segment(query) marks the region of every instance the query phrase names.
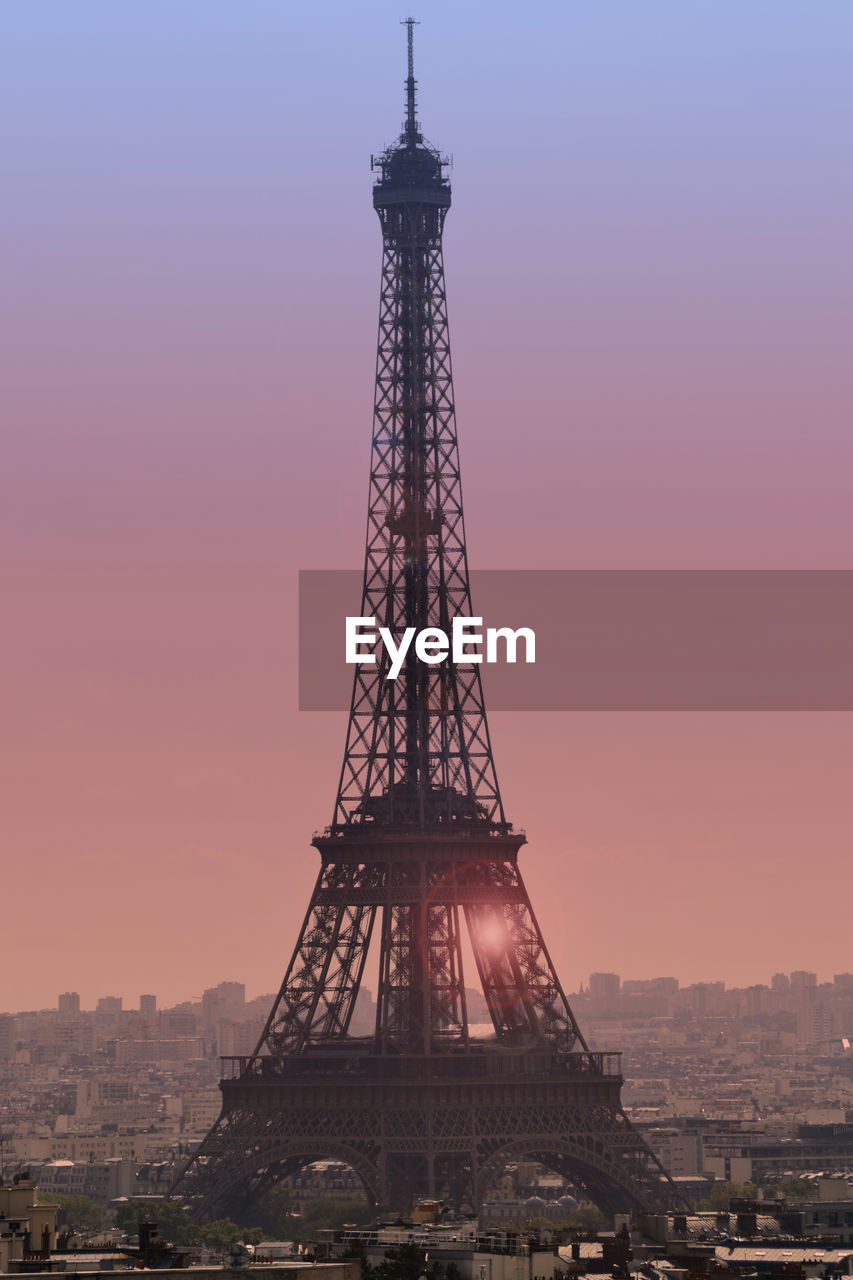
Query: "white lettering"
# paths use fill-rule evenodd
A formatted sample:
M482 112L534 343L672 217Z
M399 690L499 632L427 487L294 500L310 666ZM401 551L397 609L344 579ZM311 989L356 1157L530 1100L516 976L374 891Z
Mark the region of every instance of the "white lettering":
M377 633L375 617L346 616L345 651L347 664L376 664L375 646L379 638L390 659L387 678L397 680L414 641L414 655L427 665L437 665L445 661L452 652L452 662L462 665L477 664L484 662L483 653L477 650L483 647L482 617L454 617L452 621L452 641L442 628L428 627L418 631L414 626L406 627L398 645L390 628L380 626ZM519 639L524 642L524 661L535 664L535 631L524 626L516 630L505 627L485 629L485 662L498 663L498 642L503 640L505 649L504 661L516 664Z
M373 627L375 623L375 617L364 617L346 616L346 660L347 664L366 663L375 664L376 660L375 653L361 653L362 646L371 644L375 645L376 631L362 631L360 627Z
M452 623L452 631L453 641L452 654L453 662L458 664L481 663L483 659L481 653L467 651L468 645L482 645L482 632L469 632L468 628L480 627L483 621L482 617L475 617L454 617Z
M395 680L398 676L416 631L416 627L406 627L399 646L395 645L393 635L388 628L380 627L379 634L391 658L391 664L388 675L389 679Z
M497 642L500 637L506 641L506 661L512 664L516 663L516 651L518 639L523 637L525 644L525 662L530 663L535 663L535 634L532 629L524 627L514 630L505 627L487 629L486 648L486 663L495 663L499 661L497 654Z
M420 660L430 665L436 665L444 661L448 654L450 648L447 634L440 628L426 628L418 633L415 643L415 653Z

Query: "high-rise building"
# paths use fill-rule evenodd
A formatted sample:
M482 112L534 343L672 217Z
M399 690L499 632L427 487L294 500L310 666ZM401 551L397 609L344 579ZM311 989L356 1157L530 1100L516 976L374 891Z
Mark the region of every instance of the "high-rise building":
M217 1023L223 1020L238 1021L243 1017L245 1004L245 984L237 982L223 982L214 987L204 991L202 999L202 1020L205 1031L212 1032L215 1028Z
M622 982L621 991L622 995L675 995L679 989L679 979L669 976L648 979L627 979Z
M15 1048L15 1020L11 1014L0 1014L0 1061L8 1061L14 1056Z
M58 996L58 1012L62 1015L71 1016L75 1016L80 1013L80 995L76 992L66 992Z
M592 998L609 1000L619 997L621 984L620 976L614 973L592 973L589 979L589 994Z

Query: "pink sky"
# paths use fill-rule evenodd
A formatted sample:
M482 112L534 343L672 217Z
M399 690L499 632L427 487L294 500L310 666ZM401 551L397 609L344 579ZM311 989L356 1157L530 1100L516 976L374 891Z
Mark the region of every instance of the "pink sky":
M179 1001L227 977L245 981L251 995L278 987L317 871L310 833L329 821L345 731L344 716L296 712L296 571L302 567L358 567L364 527L379 270L379 229L370 206L368 156L395 135L402 105L399 15L383 2L355 25L345 7L287 26L273 5L251 17L189 1L168 33L141 3L124 27L96 0L98 26L37 23L23 2L3 6L7 74L2 503L2 687L3 1009L51 1006L60 990ZM534 32L513 11L437 6L419 30L421 114L428 136L456 154L446 253L470 561L479 567L851 567L851 380L850 125L841 7L810 9L807 32L796 4L777 0L770 26L732 4L706 3L640 21L623 5L621 25L559 6ZM523 864L538 915L567 988L598 970L750 984L780 969L850 970L850 715L552 714L492 717L497 768L510 818L529 832Z

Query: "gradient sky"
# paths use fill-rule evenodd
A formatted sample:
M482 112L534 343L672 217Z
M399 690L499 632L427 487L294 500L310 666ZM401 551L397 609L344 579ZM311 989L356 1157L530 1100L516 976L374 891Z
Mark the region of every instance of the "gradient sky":
M329 820L346 727L342 715L296 712L296 570L358 566L364 529L380 255L368 160L400 130L404 71L403 11L391 3L296 5L277 0L5 0L0 9L0 318L3 358L0 481L3 926L0 1010L52 1006L59 991L179 1001L226 977L246 981L249 996L278 987L317 872L310 834ZM675 0L518 4L423 0L415 39L420 116L426 135L455 158L446 258L470 558L478 567L852 567L853 111L849 81L853 10L847 0ZM529 833L523 867L547 940L569 989L595 970L749 984L796 966L830 976L853 968L849 923L851 715L503 714L491 726L508 815Z

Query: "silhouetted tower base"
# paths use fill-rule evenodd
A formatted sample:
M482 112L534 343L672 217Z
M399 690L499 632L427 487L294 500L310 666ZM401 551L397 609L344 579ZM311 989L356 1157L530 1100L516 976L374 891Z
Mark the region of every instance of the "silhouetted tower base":
M370 1202L406 1214L418 1196L436 1196L475 1211L508 1162L536 1159L565 1177L607 1213L660 1209L679 1202L661 1170L621 1110L619 1095L618 1055L578 1054L573 1061L536 1050L528 1054L485 1051L457 1057L310 1055L248 1069L248 1062L235 1060L236 1078L223 1081L224 1114L204 1144L205 1167L196 1212L213 1218L254 1200L281 1179L316 1160L338 1160L352 1167L361 1179ZM188 1177L180 1192L192 1193L192 1177Z
M313 1161L333 1159L352 1166L374 1204L406 1212L419 1194L442 1197L475 1209L508 1161L539 1159L608 1211L665 1208L679 1199L668 1177L621 1110L619 1054L589 1052L552 965L519 870L518 853L525 840L505 819L494 765L477 661L422 662L412 647L396 680L383 647L372 665L356 666L345 754L332 825L313 842L321 857L320 872L294 954L254 1055L226 1061L222 1115L172 1190L187 1198L199 1216L217 1216ZM451 629L451 618L471 616L442 257L442 232L451 194L442 157L425 142L416 123L411 20L404 133L380 158L373 199L383 231L383 264L366 557L361 613L400 636L406 627ZM353 1037L349 1029L372 943L378 958L377 1019L371 1037ZM489 1012L493 1037L477 1039L470 1029L463 965L472 961Z

